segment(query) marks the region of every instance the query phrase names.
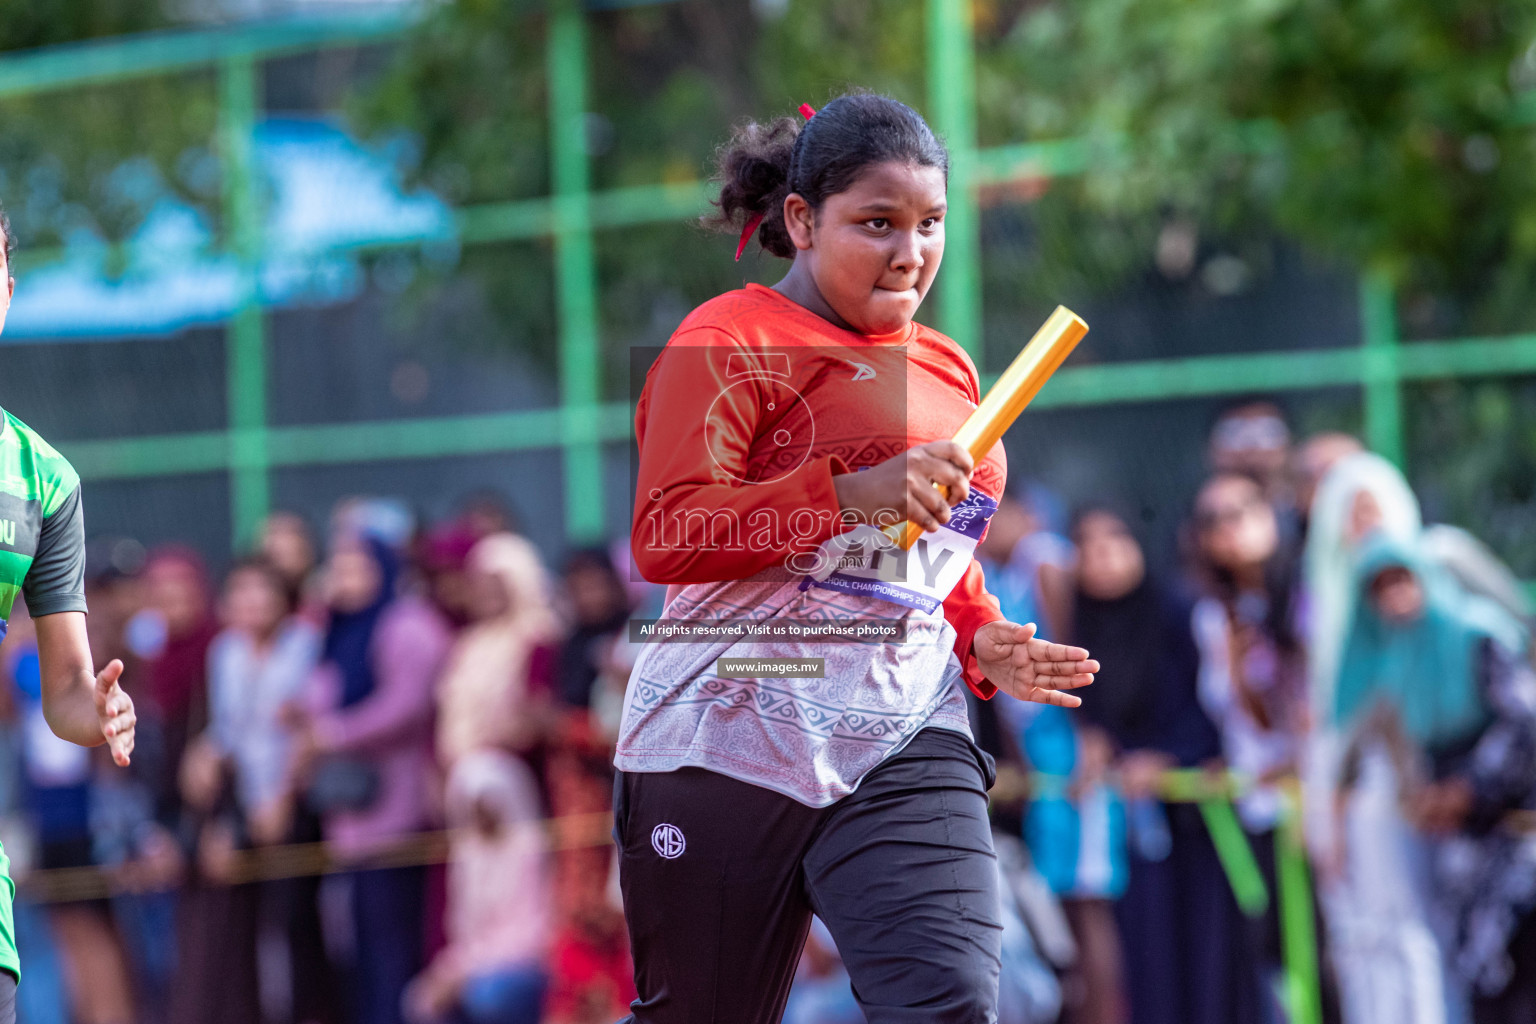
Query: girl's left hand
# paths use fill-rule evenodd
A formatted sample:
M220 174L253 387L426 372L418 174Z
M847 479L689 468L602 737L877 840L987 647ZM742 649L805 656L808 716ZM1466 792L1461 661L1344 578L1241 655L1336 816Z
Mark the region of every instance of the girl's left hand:
M1101 666L1082 648L1053 644L1035 637L1035 624L1021 625L1001 620L988 623L977 630L973 640L973 650L983 675L999 689L1019 699L1071 708L1081 705L1081 698L1063 691L1091 684Z

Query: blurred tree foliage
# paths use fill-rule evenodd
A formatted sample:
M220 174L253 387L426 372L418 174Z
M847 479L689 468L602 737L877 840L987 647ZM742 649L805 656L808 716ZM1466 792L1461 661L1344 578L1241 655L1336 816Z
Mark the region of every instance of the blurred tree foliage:
M985 241L988 323L1028 323L1037 304L1118 293L1130 282L1189 280L1192 267L1263 270L1280 237L1348 266L1381 270L1396 281L1409 334L1438 337L1536 327L1536 53L1536 4L1528 0L954 0L970 3L976 20L978 125L983 145L1081 137L1093 154L1083 175L989 191ZM588 145L595 188L704 178L733 121L781 115L860 86L927 108L925 0L684 0L588 13ZM25 246L49 246L82 233L121 243L167 198L189 203L217 230L221 176L215 145L216 85L209 72L0 100L0 188ZM351 112L365 135L409 139L410 176L459 206L539 196L549 192L547 0L442 0L404 41L383 77L360 84ZM1536 571L1536 531L1520 525L1536 507L1536 432L1524 383L1409 389L1415 476L1435 510L1489 536L1527 572ZM776 277L779 262L756 253L732 264L732 239L667 224L600 231L597 252L608 395L624 395L628 346L660 343L690 306L743 280ZM550 242L468 246L450 274L417 274L417 308L425 313L479 294L506 328L486 344L513 343L554 367L556 335ZM160 28L175 11L156 0L0 0L0 52Z
M0 100L0 200L8 206L20 242L28 248L54 246L83 232L114 244L126 240L154 205L171 195L196 206L216 227L221 178L213 148L216 117L215 83L208 74L134 80ZM168 23L159 0L0 0L0 52L94 39L164 27Z
M1269 238L1288 237L1347 266L1385 273L1398 289L1401 324L1407 337L1450 337L1536 329L1536 46L1536 4L1515 0L1051 0L1026 13L994 52L993 70L1013 65L1024 95L1008 110L1014 137L1087 136L1096 154L1081 177L1057 182L1034 209L1044 252L1039 271L1072 283L1112 281L1152 262L1171 277L1211 240L1261 265ZM1524 575L1536 575L1536 425L1531 382L1507 379L1443 382L1405 388L1410 476L1430 518L1459 523L1486 539ZM1125 232L1120 245L1106 227Z
M594 188L702 179L711 173L711 156L737 120L790 114L801 101L819 105L854 85L883 91L921 108L925 99L923 4L914 0L843 0L836 5L782 0L687 0L683 2L588 13L585 21L589 58L587 139ZM418 141L414 177L458 205L548 194L549 181L547 23L544 3L450 0L410 37L390 74L360 94L355 111L366 132L382 135L405 129ZM626 351L632 343L659 344L691 306L748 278L772 278L778 261L750 250L740 265L731 261L733 241L685 226L658 225L599 232L597 250L609 395L622 396L627 388ZM457 271L477 275L512 339L553 366L556 331L548 295L549 242L534 247L485 245L467 248Z
M1410 478L1419 493L1427 520L1449 522L1464 526L1488 543L1526 579L1536 578L1536 460L1536 380L1505 378L1470 382L1439 381L1412 386L1407 391Z
M995 197L1028 200L1028 253L988 254L1035 300L1110 291L1153 266L1178 277L1185 253L1218 242L1262 269L1275 237L1289 237L1344 265L1383 269L1404 289L1410 330L1441 334L1531 326L1530 286L1536 285L1536 183L1528 172L1536 145L1536 5L1519 0L971 0L976 20L978 118L983 144L1083 137L1095 153L1085 174ZM857 86L890 93L923 109L926 97L924 0L688 0L589 14L589 144L597 187L699 178L733 120L774 115ZM373 132L406 128L420 141L417 177L457 204L540 195L548 190L545 3L449 0L403 48L394 70L357 106L363 124ZM660 261L638 244L647 231L604 235L600 249L606 277L622 277L626 288L696 302L734 277L717 259L721 244L680 245ZM500 279L493 293L508 313L531 306L519 282L534 280L491 251L467 255L472 270ZM621 331L646 308L610 302L609 326ZM528 341L552 336L552 323L524 322Z
M1536 272L1536 181L1529 172L1536 153L1536 5L1522 0L1057 0L1039 5L1015 26L995 68L1013 64L1022 98L1008 110L1016 137L1088 136L1099 154L1083 177L1062 184L1062 207L1046 222L1074 232L1085 218L1124 223L1142 246L1153 231L1198 229L1244 240L1278 232L1353 266L1383 270L1418 300L1408 304L1414 329L1455 333L1530 328ZM1111 247L1078 256L1100 265L1121 258Z
M0 0L0 51L30 48L149 30L164 26L164 13L158 0L27 0Z
M1263 274L1282 238L1338 265L1388 273L1398 288L1408 334L1440 336L1536 328L1536 178L1536 4L1521 0L959 0L971 3L976 21L978 124L983 145L1081 137L1092 150L1084 175L990 191L986 241L987 321L1018 320L1018 310L1002 308L1116 293L1132 282L1198 280L1219 297L1219 275ZM927 108L925 0L688 0L590 14L588 143L595 187L700 178L733 121L779 115L858 85ZM354 109L367 132L406 131L419 141L414 176L458 204L543 195L548 191L546 24L541 0L447 0L402 48L393 70ZM1525 572L1536 572L1536 531L1519 525L1536 505L1536 443L1524 384L1499 382L1409 389L1415 474L1433 511L1486 534ZM779 269L766 256L729 262L730 242L678 225L602 231L597 245L610 396L622 395L626 346L661 342L688 307L747 278L769 279ZM513 337L554 363L549 244L468 248L460 269L478 277Z

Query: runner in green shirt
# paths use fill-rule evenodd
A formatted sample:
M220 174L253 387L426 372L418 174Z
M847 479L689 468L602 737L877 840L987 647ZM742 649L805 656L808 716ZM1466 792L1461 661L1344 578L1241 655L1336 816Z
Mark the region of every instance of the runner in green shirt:
M17 596L23 595L36 628L44 717L59 737L87 747L108 743L116 764L126 767L134 745L135 717L132 701L118 683L124 665L115 659L97 674L86 633L84 587L84 535L79 478L67 461L37 434L16 418L0 409L0 642ZM15 986L20 973L12 920L13 885L6 856L0 850L0 1024L15 1023ZM4 210L0 207L0 333L4 327L15 285L10 268L12 234Z

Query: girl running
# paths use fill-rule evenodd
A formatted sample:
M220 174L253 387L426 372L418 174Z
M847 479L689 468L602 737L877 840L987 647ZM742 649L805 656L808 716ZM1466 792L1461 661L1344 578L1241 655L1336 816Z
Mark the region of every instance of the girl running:
M639 465L631 549L644 577L674 585L665 616L683 642L648 643L631 674L616 759L616 836L639 995L627 1020L641 1024L778 1024L813 912L827 923L870 1024L995 1021L1001 926L986 799L994 765L971 739L961 681L985 699L997 693L1071 708L1098 667L1084 650L1039 641L1032 626L1006 622L971 556L1006 482L1000 443L978 464L950 438L980 400L976 369L956 342L912 321L943 257L948 154L918 114L895 100L863 94L839 97L807 120L745 125L721 152L720 225L744 225L738 254L755 228L761 246L793 264L775 288L750 285L707 302L685 319L649 372L636 412ZM879 543L875 527L910 519L925 531L908 553ZM745 621L751 629L731 636L721 626Z

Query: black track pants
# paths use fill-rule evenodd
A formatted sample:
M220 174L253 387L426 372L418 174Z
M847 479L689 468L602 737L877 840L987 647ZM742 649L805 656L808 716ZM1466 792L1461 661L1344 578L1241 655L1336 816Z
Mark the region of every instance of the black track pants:
M823 918L833 935L869 1024L992 1024L996 1019L1001 933L998 886L985 797L994 779L992 759L957 732L927 728L863 779L856 791L828 808L812 808L766 789L695 767L663 773L620 773L616 783L615 834L621 853L621 882L636 968L638 998L624 1024L779 1024L812 912Z

